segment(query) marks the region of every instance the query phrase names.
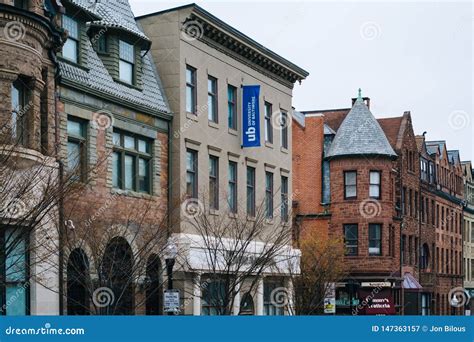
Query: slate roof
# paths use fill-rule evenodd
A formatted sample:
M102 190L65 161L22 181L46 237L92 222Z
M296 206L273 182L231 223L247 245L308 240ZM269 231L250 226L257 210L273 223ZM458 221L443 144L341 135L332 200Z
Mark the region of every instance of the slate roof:
M433 154L437 152L439 148L440 153L440 157L442 158L444 157L443 155L444 147L446 143L445 141L426 141L426 143L427 149L430 154Z
M396 149L397 147L398 140L400 135L400 130L403 119L403 116L399 116L401 117L385 118L377 119L377 120L385 134L392 147L392 148Z
M87 69L81 68L73 64L59 60L59 69L62 79L91 89L116 98L129 104L132 108L140 106L153 112L170 113L169 107L165 97L161 81L155 69L153 61L150 53L146 54L143 60L142 89L137 89L114 81L114 80L93 48L89 39L83 47L86 51ZM90 2L86 0L68 0L79 6L84 6L98 15L106 13L107 17L100 20L110 24L114 23L122 26L114 26L128 32L133 31L139 31L141 38L145 39L146 37L140 30L135 22L133 13L127 0L102 1L94 6L90 6Z
M449 162L453 164L460 163L460 157L459 150L451 150L447 151L448 154L448 158Z
M358 98L340 126L333 141L327 156L331 158L342 156L367 155L375 155L392 157L396 157L397 155L390 144L383 130L362 99Z

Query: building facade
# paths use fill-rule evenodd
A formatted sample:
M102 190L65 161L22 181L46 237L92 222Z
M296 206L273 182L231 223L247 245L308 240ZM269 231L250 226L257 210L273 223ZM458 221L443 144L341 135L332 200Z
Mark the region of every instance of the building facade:
M464 253L464 288L469 293L470 299L469 303L466 303L466 309L473 311L474 298L474 175L471 162L469 161L462 162L464 185L464 196L465 200L464 205L464 222L463 231Z
M292 145L291 132L285 123L292 110L292 84L305 78L308 73L257 43L196 5L189 5L136 18L153 43L151 52L155 60L174 116L171 146L172 157L170 170L174 178L170 185L171 200L175 208L191 205L199 212L204 211L204 215L210 215L235 218L239 222L251 222L258 216L259 208L265 202L266 221L269 227L278 223L281 217L286 231L291 232L291 225L287 223L289 195L292 191ZM212 314L214 309L205 296L217 286L207 284L207 274L222 271L199 259L199 255L210 248L204 245L208 235L200 233L188 222L190 214L186 209L174 212L173 231L178 246L188 246L182 256L188 263L178 269L181 278L177 283L181 291L184 314ZM271 306L269 295L273 287L287 287L289 275L283 271L267 271L257 280L256 291L236 290L233 313L269 314L281 311ZM259 105L261 114L259 119L262 135L259 142L260 147L242 148L243 89L247 85L260 85ZM252 242L258 254L263 242L256 237ZM248 310L243 308L245 299L251 304ZM279 116L283 123L277 126Z
M62 44L61 33L56 24L57 15L62 8L58 1L24 1L2 0L0 4L0 92L2 100L0 106L0 207L0 264L0 315L53 315L59 313L58 278L48 269L48 261L58 264L57 251L54 247L58 240L57 217L58 203L48 192L55 187L47 182L57 180L58 170L55 129L55 87L56 65L55 54Z
M64 201L62 246L64 267L57 272L63 281L62 313L67 315L88 314L161 314L164 264L162 253L168 234L168 143L171 114L149 50L152 42L137 26L128 1L87 2L71 0L63 2L66 10L59 21L67 36L63 49L58 55L59 71L58 112L60 145L59 156L64 166L64 174L77 184L77 191L67 195ZM101 298L110 302L101 303Z

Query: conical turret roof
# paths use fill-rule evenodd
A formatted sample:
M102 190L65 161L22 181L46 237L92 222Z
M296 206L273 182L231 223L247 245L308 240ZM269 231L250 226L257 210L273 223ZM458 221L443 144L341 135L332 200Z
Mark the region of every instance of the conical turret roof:
M331 158L343 156L371 155L375 155L392 157L396 157L397 155L391 146L383 130L359 94L359 96L339 128L330 147L327 157Z

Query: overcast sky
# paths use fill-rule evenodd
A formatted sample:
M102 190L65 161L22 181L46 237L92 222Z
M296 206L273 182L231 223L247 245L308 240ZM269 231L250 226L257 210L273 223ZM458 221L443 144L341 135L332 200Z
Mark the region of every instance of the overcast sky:
M290 1L198 1L197 4L258 42L308 71L310 75L302 84L295 86L293 103L297 110L345 108L350 106L351 97L356 97L358 87L362 88L362 94L371 98L371 109L376 118L402 115L404 111L411 111L416 135L427 131L428 140L446 140L448 149L460 149L462 160L474 159L473 138L474 134L473 99L473 32L474 14L471 1L457 2L414 2L400 1L389 3L378 2ZM129 0L136 16L190 3L183 1Z

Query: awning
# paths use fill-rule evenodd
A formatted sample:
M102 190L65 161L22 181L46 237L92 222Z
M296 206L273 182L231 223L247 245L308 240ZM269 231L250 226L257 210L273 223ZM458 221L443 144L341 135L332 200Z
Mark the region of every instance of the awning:
M420 284L410 272L405 272L404 276L403 277L403 281L402 286L405 290L409 290L418 291L422 290L423 288Z

